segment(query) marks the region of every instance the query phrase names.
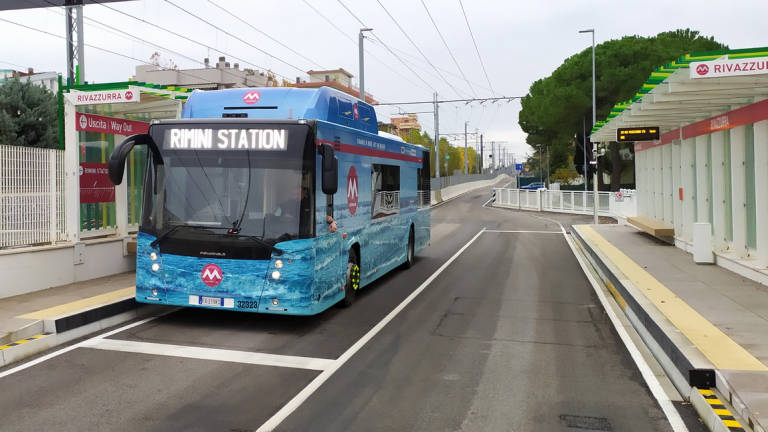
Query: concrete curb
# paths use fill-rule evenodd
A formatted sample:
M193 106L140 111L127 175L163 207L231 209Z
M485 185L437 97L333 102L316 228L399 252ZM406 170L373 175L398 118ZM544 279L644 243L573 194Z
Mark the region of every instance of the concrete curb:
M155 312L163 306L147 305L139 306L134 299L126 299L116 302L97 306L93 308L58 317L48 320L40 320L27 327L39 329L35 336L29 335L15 340L19 344L0 350L0 368L22 360L56 346L104 329L138 318L145 317Z
M622 273L613 267L611 261L606 259L585 240L576 226L572 228L572 238L578 242L587 259L617 301L623 303L622 308L630 323L662 367L679 393L689 401L711 432L720 432L744 430L740 428L729 428L702 395L698 389L713 389L727 384L721 375L716 372L713 365L706 358L675 326L664 317ZM753 422L749 421L755 432L767 432L759 426L754 427ZM735 410L743 417L748 418L750 414L736 408ZM725 400L731 404L732 397Z

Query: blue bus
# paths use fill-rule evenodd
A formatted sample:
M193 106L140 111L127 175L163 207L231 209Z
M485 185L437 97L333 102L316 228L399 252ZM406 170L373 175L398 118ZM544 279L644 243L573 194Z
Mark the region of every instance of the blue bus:
M411 267L417 254L430 243L429 150L379 133L375 111L370 105L341 92L325 87L317 89L279 88L237 89L192 92L184 107L181 119L152 121L148 133L127 137L114 151L109 160L109 176L114 185L122 182L126 157L135 145L148 147L142 202L142 214L137 240L136 297L137 302L292 315L314 315L337 303L347 306L353 303L357 291L397 267Z

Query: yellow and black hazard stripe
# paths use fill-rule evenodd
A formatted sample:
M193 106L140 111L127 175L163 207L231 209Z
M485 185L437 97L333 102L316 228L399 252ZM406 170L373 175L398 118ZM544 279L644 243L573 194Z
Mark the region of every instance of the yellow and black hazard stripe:
M5 345L0 346L0 350L3 350L16 346L35 340L42 338L51 334L53 333L43 333L41 334L35 335L28 338L19 340Z
M745 431L745 430L723 403L723 402L719 400L712 390L698 389L699 392L728 429L731 431Z

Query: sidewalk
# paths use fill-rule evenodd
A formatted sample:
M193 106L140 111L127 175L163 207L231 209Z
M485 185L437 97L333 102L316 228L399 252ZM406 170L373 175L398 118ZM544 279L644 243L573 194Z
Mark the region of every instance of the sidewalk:
M574 234L604 273L604 282L635 326L644 328L638 330L651 348L655 345L663 352L661 362L678 370L679 376L671 378L683 395L686 387L715 387L754 431L768 432L768 288L718 266L694 264L690 254L648 236L627 225L581 225L572 227Z
M92 331L109 326L136 316L135 289L135 273L128 272L120 274L52 288L31 293L0 299L0 367Z

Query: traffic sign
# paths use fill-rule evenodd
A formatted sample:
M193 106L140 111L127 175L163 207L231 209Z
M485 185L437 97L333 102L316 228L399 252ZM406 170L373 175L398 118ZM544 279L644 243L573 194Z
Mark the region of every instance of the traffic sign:
M622 142L644 141L657 140L660 138L659 126L655 127L647 127L625 128L617 128L617 141Z
M523 167L522 163L518 163L520 164L515 164L515 169L518 171L522 171Z
M450 155L446 155L445 158L446 160L450 159Z

